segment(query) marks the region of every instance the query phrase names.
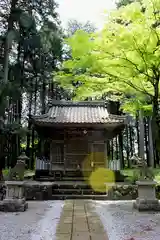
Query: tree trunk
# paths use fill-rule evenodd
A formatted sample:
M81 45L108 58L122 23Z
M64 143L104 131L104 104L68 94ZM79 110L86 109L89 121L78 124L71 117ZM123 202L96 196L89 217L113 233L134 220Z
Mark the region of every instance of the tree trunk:
M30 146L30 136L31 124L30 120L32 107L33 94L32 91L33 91L32 88L32 82L31 85L29 96L29 101L28 116L28 129L27 138L26 153L29 158L30 156L30 150L29 152Z
M19 0L12 0L11 4L10 13L8 20L8 28L5 41L4 58L4 80L3 80L5 84L8 83L8 78L9 62L9 54L10 50L12 47L12 43L9 38L10 36L9 37L10 32L13 28L13 22L14 24L13 17L13 13L16 7L16 5L18 1Z
M130 161L129 156L130 158L129 153L129 138L128 134L129 136L128 131L128 126L126 126L126 153L127 163L127 167L130 168Z
M133 135L132 126L129 126L129 133L130 147L130 156L133 156Z
M32 128L32 149L31 160L30 169L34 169L34 165L35 155L35 148L34 144L35 136L34 128Z
M159 77L158 77L155 82L154 85L154 95L152 103L153 108L152 119L152 129L153 145L155 150L154 153L155 160L155 164L159 164L159 138L160 140L159 135L159 123L158 125L159 118L158 103L159 87Z
M122 170L125 166L124 162L123 147L123 136L121 132L118 137L119 143L119 152L120 162L121 168Z
M156 166L154 159L154 151L153 144L152 129L152 120L150 116L148 119L148 136L149 134L148 139L149 145L148 143L149 147L149 166L153 167Z
M43 82L41 92L41 113L44 114L45 112L45 107L46 93L46 86L45 79L43 76Z
M140 142L139 129L139 114L137 111L136 122L136 131L137 141L138 155L139 157L140 155Z
M35 85L34 98L34 115L36 115L37 109L37 93L38 87L37 76L36 79Z
M149 137L148 128L148 122L146 116L144 119L144 133L145 145L145 149L146 155L147 165L150 166L149 155L149 146L148 135Z
M144 158L144 124L143 117L144 119L143 110L140 110L139 115L139 120L140 134L140 156L143 160Z

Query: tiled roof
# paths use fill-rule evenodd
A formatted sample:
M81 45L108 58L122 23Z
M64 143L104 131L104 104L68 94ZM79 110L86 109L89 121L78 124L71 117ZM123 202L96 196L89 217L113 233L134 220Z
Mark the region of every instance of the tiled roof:
M108 112L104 102L101 101L97 102L94 101L90 102L87 101L83 102L60 101L54 101L47 114L42 115L33 117L33 118L36 123L47 124L71 124L69 123L78 124L109 124L116 123L123 124L125 120L125 116L114 115L108 114Z

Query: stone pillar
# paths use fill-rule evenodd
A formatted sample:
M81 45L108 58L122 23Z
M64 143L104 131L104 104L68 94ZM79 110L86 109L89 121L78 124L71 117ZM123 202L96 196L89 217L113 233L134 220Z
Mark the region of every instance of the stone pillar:
M5 182L6 186L6 196L4 200L3 201L3 210L7 212L21 212L25 211L28 207L28 202L27 204L25 199L24 192L24 182L22 181L7 181Z

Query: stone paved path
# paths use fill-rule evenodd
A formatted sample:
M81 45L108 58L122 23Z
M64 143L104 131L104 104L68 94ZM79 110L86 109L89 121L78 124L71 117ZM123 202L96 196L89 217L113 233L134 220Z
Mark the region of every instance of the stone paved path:
M83 200L66 200L65 203L60 219L59 223L57 227L56 236L56 240L108 240L108 238L106 234L103 226L100 220L98 215L94 212L94 206L91 201Z

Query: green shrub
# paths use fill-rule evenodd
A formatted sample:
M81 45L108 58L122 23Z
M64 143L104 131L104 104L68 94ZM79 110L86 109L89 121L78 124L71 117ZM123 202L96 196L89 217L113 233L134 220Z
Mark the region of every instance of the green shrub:
M132 184L133 184L137 183L135 182L138 181L140 175L139 170L132 170L132 174L128 175L126 178L126 180Z

